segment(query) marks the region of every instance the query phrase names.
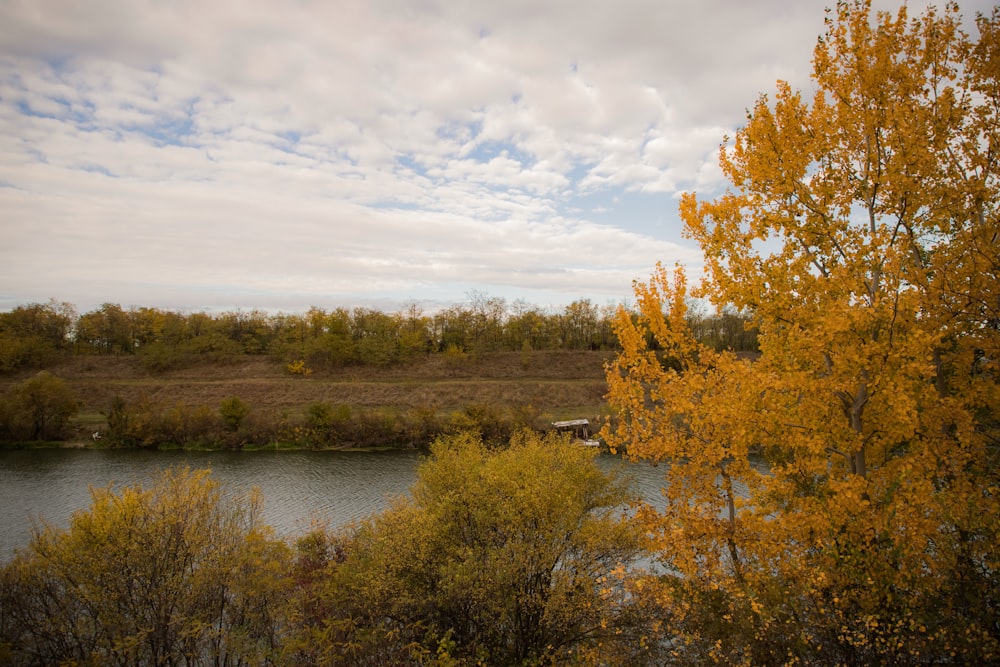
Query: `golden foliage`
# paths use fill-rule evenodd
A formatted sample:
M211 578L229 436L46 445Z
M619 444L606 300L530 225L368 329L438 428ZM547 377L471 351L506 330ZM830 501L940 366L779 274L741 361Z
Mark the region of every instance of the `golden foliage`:
M979 42L962 34L957 10L872 15L868 1L840 2L815 52L812 101L780 81L774 103L762 96L733 141L722 148L721 166L734 189L710 202L686 194L680 208L687 232L704 250L707 276L696 294L750 313L759 329L760 359L754 362L698 345L685 324L685 272L658 267L649 283L636 283L636 313L620 312L615 325L624 351L608 369L609 397L623 422L606 439L634 456L668 462L667 510L642 514L672 572L662 594L681 632L697 638L687 649L702 659L759 662L913 662L959 655L974 661L1000 659L997 464L1000 404L1000 220L997 212L1000 87L997 82L998 12L978 18Z
M286 365L286 370L288 373L293 375L308 376L312 374L312 369L307 366L305 360L299 359L291 362Z

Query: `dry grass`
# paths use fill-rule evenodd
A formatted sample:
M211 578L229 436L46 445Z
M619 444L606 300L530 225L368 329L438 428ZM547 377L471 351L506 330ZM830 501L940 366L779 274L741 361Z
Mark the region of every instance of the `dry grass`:
M246 357L231 365L209 365L155 374L145 371L137 359L130 357L75 357L48 369L68 382L84 403L81 419L92 419L108 410L116 394L129 403L145 400L164 406L178 405L217 407L223 399L236 395L255 410L300 414L309 404L320 402L362 408L388 408L404 411L419 408L447 412L473 405L486 405L501 409L531 409L555 419L576 416L593 417L605 413L604 398L607 389L603 369L612 352L555 352L456 357L437 354L415 363L389 368L353 367L334 370L316 370L307 377L290 375L282 365L266 357ZM0 392L31 374L0 377Z

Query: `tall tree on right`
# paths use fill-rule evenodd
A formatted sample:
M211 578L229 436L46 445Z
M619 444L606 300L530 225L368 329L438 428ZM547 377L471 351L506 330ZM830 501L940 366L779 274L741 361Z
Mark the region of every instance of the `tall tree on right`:
M753 315L762 356L755 362L699 345L685 323L685 272L659 269L648 283L636 283L637 312L621 311L615 325L624 350L609 370L610 401L623 418L607 440L637 457L668 461L665 511L640 513L671 573L658 581L657 593L682 640L672 645L680 658L741 663L901 663L961 659L978 663L1000 660L1000 473L1000 219L998 213L1000 150L1000 10L975 18L977 39L964 31L956 5L910 17L905 6L893 14L872 12L869 1L839 1L815 50L811 99L780 81L773 101L761 96L734 139L723 143L720 163L732 188L711 202L686 194L680 208L687 232L704 249L706 272L698 294Z

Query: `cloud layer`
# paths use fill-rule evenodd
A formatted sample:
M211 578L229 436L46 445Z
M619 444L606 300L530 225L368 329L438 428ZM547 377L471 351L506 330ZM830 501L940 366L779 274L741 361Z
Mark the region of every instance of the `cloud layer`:
M715 163L718 143L738 126L747 107L779 78L807 87L810 52L823 28L823 2L758 1L490 2L375 1L215 2L0 0L0 308L56 297L89 308L103 301L174 308L260 307L285 310L363 304L390 308L405 301L456 302L472 290L544 304L628 299L632 279L644 277L657 260L699 266L700 255L680 237L675 197L682 190L712 191L722 185Z

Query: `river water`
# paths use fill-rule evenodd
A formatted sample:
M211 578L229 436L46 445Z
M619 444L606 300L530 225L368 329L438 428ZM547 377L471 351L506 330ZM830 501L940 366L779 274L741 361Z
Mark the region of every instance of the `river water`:
M282 536L292 538L305 532L314 519L335 528L383 510L392 496L407 493L423 455L412 451L358 452L329 451L209 452L121 450L51 449L0 451L0 562L10 559L16 548L25 546L30 541L32 526L41 521L65 528L73 512L90 506L89 488L113 485L118 488L136 483L147 484L163 470L173 466L187 466L193 469L208 468L226 490L244 491L256 486L263 492L264 520ZM664 470L642 463L625 463L619 457L603 454L597 462L605 470L624 469L637 496L658 505Z

